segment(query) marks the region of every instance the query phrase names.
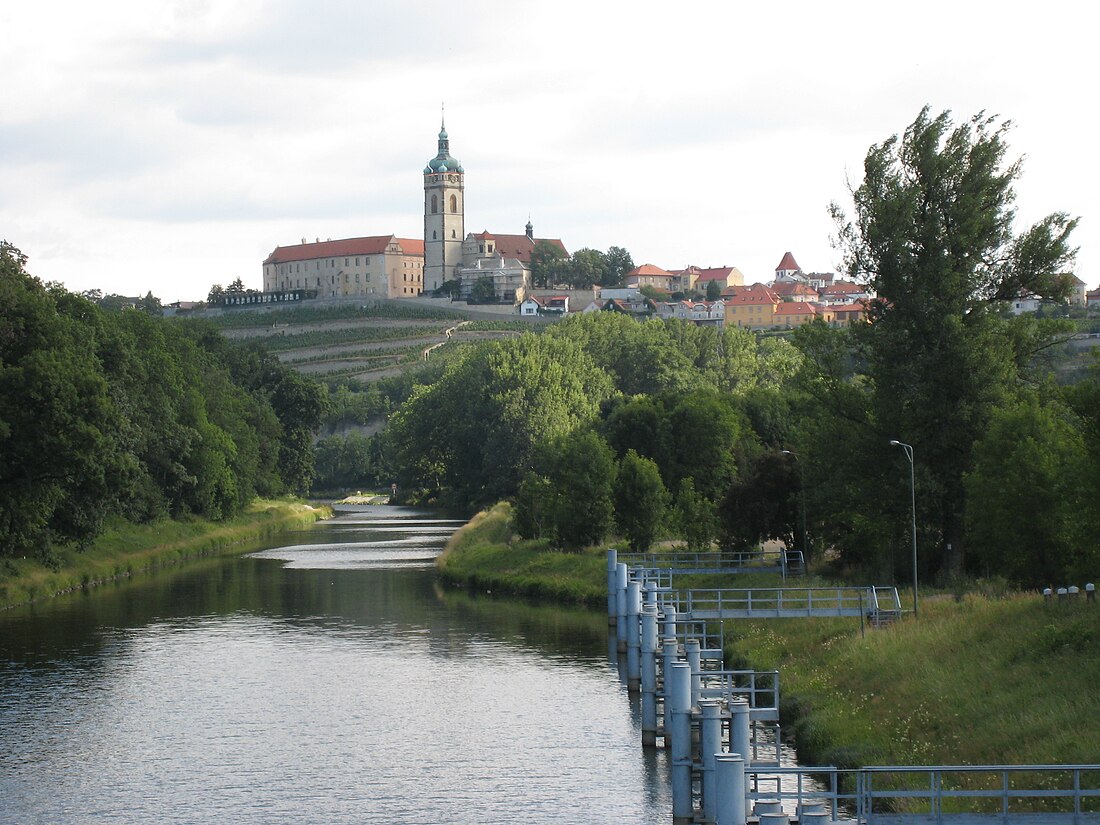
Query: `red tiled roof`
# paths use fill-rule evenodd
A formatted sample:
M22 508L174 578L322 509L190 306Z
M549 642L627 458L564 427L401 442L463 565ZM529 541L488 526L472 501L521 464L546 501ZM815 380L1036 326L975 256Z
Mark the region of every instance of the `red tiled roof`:
M779 296L769 289L764 287L759 289L751 288L747 288L730 297L727 301L727 305L751 305L776 304L781 302Z
M651 264L644 264L625 274L628 277L637 275L646 276L655 276L672 277L672 273Z
M264 261L265 265L316 259L320 258L359 255L374 255L383 254L390 243L399 243L402 254L424 256L424 241L420 239L407 239L390 236L375 236L308 243L276 248Z
M796 262L791 252L787 251L784 254L779 264L776 268L776 272L781 270L788 271L792 270L801 271L801 267Z
M834 281L834 283L823 290L823 294L853 294L851 293L861 294L866 292L866 288L852 282L842 281Z
M537 243L544 242L558 247L563 255L568 256L568 252L560 239L532 239L525 234L521 235L512 235L491 233L487 230L480 233L471 233L476 240L492 240L496 243L494 251L508 258L515 258L525 263L530 263L532 251Z
M819 312L818 308L812 304L804 302L785 302L778 305L775 310L775 315L793 315L816 314Z

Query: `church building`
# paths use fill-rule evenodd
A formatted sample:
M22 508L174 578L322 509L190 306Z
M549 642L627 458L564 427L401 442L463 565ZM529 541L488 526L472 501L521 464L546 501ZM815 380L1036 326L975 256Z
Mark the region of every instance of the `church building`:
M469 297L474 282L486 277L493 281L495 300L519 303L530 289L530 261L536 242L530 220L523 235L503 235L486 232L466 234L464 222L464 166L450 154L449 137L444 124L440 127L436 156L428 161L423 171L424 201L424 240L386 235L323 241L278 247L263 261L263 292L270 293L299 289L314 291L318 298L370 296L380 298L409 298L433 293L449 281L458 281L460 297ZM546 239L568 255L559 239Z

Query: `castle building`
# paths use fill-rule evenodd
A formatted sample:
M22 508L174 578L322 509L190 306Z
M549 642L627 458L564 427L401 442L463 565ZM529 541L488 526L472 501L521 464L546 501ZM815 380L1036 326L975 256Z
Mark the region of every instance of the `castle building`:
M319 298L370 296L381 298L415 297L424 291L424 241L387 235L313 242L278 247L263 261L263 292L270 293L299 289L314 290Z
M440 126L436 156L428 161L423 171L424 201L424 240L386 235L323 241L278 247L263 261L263 293L308 290L320 298L371 296L379 298L409 298L436 291L447 281L458 281L460 298L470 296L474 283L485 277L493 281L496 301L521 302L530 288L530 257L537 243L530 220L523 235L505 235L486 232L466 234L464 226L464 168L450 153L449 137L444 124ZM562 255L569 256L560 239L543 239L559 248Z

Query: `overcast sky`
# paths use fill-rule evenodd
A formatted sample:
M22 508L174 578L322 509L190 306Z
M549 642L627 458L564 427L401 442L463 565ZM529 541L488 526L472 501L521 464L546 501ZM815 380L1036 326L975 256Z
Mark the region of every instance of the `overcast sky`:
M442 101L453 153L466 167L466 230L521 234L529 215L539 237L560 237L567 248L625 246L638 264L738 266L749 281L767 281L787 249L807 272L837 269L828 203L849 207L848 183L858 184L867 147L905 129L925 104L965 119L982 109L1012 119L1011 156L1027 156L1016 202L1022 223L1062 210L1081 217L1077 273L1091 288L1099 282L1096 246L1100 183L1094 167L1098 117L1091 95L1100 74L1092 19L1086 3L924 2L742 3L494 2L372 2L368 0L110 0L106 3L0 0L0 236L25 251L31 273L77 291L92 288L129 295L152 292L165 302L203 299L214 283L262 288L261 261L274 247L309 240L385 234L422 238L422 168L435 153Z

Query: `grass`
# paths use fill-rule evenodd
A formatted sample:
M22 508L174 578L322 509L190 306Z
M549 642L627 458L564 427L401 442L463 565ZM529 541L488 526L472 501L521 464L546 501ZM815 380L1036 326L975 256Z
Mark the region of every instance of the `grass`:
M180 563L189 559L231 552L245 552L258 541L286 530L312 523L327 512L299 502L262 500L253 503L243 514L224 522L164 520L142 525L116 521L87 549L63 548L58 552L62 562L56 570L26 558L6 558L0 561L0 610L145 571Z
M1045 603L1040 595L992 589L984 593L922 593L920 618L905 617L888 627L861 633L858 619L798 619L725 622L725 658L731 666L780 671L782 716L785 735L793 737L803 764L854 767L869 765L1002 764L1095 764L1100 723L1100 602ZM503 504L481 514L455 535L439 563L445 577L484 590L605 607L606 551L597 547L578 554L554 552L544 543L516 540L512 534L509 505ZM693 576L692 587L778 587L777 578L756 574L750 577L726 576L720 584ZM796 581L798 587L826 584L809 578Z
M437 562L440 573L448 580L482 591L588 605L606 604L606 551L595 548L579 553L568 553L552 550L546 541L527 541L514 539L511 527L511 504L501 503L479 514L453 535Z

